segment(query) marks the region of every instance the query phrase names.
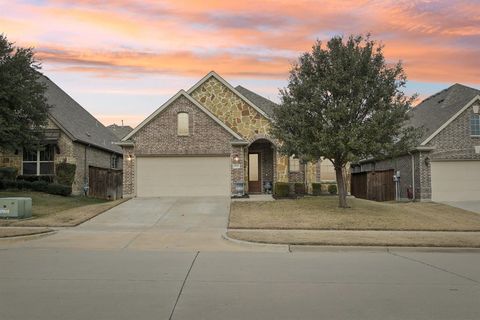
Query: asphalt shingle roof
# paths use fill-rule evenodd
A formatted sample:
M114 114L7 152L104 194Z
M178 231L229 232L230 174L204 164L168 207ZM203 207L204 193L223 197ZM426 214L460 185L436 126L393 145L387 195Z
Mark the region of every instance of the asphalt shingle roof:
M133 131L133 128L127 125L128 126L124 126L114 124L107 126L107 128L116 135L118 139L122 139L124 137L132 131Z
M421 140L422 142L432 134L476 96L480 94L480 90L465 86L457 83L429 97L424 100L410 111L411 117L409 121L410 124L415 127L419 127L423 126L426 130Z
M59 87L47 77L43 75L38 79L48 87L45 94L48 102L52 107L49 109L49 113L59 125L77 141L110 151L118 153L123 153L120 147L111 143L119 140L115 135Z
M266 113L269 117L273 117L273 114L274 110L278 105L272 101L266 98L239 85L239 86L235 87L235 89L239 92L252 103Z

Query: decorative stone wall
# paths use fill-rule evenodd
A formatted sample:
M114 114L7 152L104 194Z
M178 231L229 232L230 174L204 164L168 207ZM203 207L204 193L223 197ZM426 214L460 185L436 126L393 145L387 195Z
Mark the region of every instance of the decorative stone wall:
M276 178L276 182L289 182L288 158L288 156L280 155L277 151L276 160L276 169L277 173Z
M258 134L263 134L268 135L268 131L270 126L270 121L248 104L222 83L212 76L192 92L191 96L198 101L229 127L247 140L251 141L254 136Z
M135 171L136 171L135 167L134 148L132 147L122 146L123 152L123 195L125 198L134 197L135 195L134 187L135 179ZM133 156L130 159L129 156Z

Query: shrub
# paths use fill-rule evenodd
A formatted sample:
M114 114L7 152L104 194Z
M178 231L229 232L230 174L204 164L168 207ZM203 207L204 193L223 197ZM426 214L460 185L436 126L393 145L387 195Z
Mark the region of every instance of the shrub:
M3 180L5 190L6 189L16 189L17 187L17 181L13 180Z
M302 183L294 183L294 188L295 194L300 195L306 194L305 193L305 185Z
M18 180L16 181L17 185L17 188L21 190L30 189L32 189L32 182L25 180Z
M280 197L287 197L289 194L289 184L284 182L277 182L275 183L274 192L275 196Z
M321 184L319 183L312 183L312 194L316 196L321 195Z
M61 162L63 163L58 163L56 166L56 177L55 179L57 183L63 185L67 186L71 186L73 183L75 177L76 165L74 164L69 163L65 162Z
M337 194L337 186L334 184L332 184L328 186L328 192L333 195L336 194Z
M17 180L23 180L31 182L38 181L43 181L48 183L52 183L54 179L54 177L52 176L43 176L25 175L19 175L17 178Z
M32 181L31 186L32 190L42 192L46 192L48 183L45 181L42 180Z
M56 183L51 183L53 184L48 184L46 187L46 192L50 194L65 196L69 196L71 194L72 190L73 189L69 186L64 185Z
M5 188L4 181L2 180L0 180L0 190L6 189Z
M12 167L4 167L0 168L0 180L15 180L15 179L17 175L17 169Z

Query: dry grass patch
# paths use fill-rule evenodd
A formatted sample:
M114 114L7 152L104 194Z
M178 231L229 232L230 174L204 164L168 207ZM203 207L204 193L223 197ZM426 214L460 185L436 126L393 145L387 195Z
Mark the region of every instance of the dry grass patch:
M227 232L228 236L235 239L252 242L276 244L301 245L319 245L342 246L397 246L420 247L457 247L480 248L480 234L477 232L439 232L417 231L357 231L305 230L232 230Z
M13 237L24 236L40 234L47 233L52 231L52 229L44 228L18 228L0 227L0 238L9 238Z
M448 231L480 231L480 215L472 212L437 203L423 203L419 202L409 203L377 202L360 199L347 199L351 208L344 209L338 208L338 200L336 196L323 196L319 197L307 197L295 200L280 200L268 202L233 202L231 208L229 228L238 229L328 229L337 230L416 230L437 231L441 230Z
M78 196L72 196L66 197L37 192L0 192L0 197L32 197L32 213L33 219L18 220L16 219L0 219L0 226L11 226L34 227L48 226L49 227L62 227L75 226L88 220L125 201L126 200L109 201Z

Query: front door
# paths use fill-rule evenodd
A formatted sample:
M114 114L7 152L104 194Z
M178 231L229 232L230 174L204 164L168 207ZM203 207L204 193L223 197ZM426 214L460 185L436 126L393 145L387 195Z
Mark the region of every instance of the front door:
M261 169L260 154L258 153L250 153L249 155L248 172L248 181L249 193L261 193Z

